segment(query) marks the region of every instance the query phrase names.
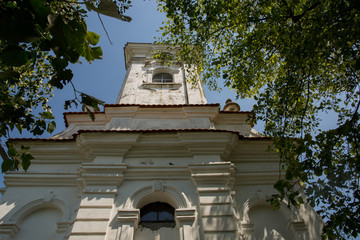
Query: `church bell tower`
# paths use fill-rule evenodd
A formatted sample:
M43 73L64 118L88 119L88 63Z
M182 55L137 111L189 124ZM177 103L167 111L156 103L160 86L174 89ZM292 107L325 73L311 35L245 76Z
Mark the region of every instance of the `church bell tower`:
M190 83L187 74L187 70L183 63L177 62L165 63L153 58L154 54L160 52L169 55L174 55L174 53L168 51L167 47L163 45L157 45L145 43L127 43L124 49L125 57L125 65L127 72L117 100L117 104L151 104L168 105L191 104L207 104L202 86L199 79Z

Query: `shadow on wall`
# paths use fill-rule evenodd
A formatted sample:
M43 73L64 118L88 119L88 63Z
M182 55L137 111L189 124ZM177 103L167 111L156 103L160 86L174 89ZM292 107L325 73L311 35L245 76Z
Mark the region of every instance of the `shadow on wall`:
M249 212L249 217L251 222L254 223L254 227L255 239L260 240L277 240L294 239L294 237L288 229L288 221L281 215L280 211L272 209L270 206L256 206L251 208Z

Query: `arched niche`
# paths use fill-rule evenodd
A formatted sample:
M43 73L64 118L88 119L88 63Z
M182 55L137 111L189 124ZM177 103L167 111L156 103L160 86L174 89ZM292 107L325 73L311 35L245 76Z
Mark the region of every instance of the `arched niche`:
M34 200L26 204L20 208L14 213L10 219L11 222L17 222L15 223L21 222L24 217L32 212L42 208L57 208L62 212L63 220L66 220L65 221L70 219L70 210L65 202L61 199L57 197L47 196L45 196L45 197Z
M246 201L241 208L240 211L241 226L243 234L253 239L276 239L280 240L285 239L295 239L295 236L306 235L307 227L303 219L301 219L296 209L290 210L285 202L281 202L280 209L276 210L272 208L270 204L266 201L266 197L254 196Z
M62 200L60 198L54 197L52 193L51 193L41 198L29 202L16 210L15 211L8 221L3 222L0 226L0 229L6 229L5 234L11 239L18 239L16 235L26 235L28 234L23 232L28 230L35 233L37 231L41 232L43 228L39 222L39 221L43 221L45 225L49 223L48 227L52 229L54 233L46 233L49 235L56 237L65 235L70 225L70 210L66 203ZM24 226L22 229L22 225ZM22 237L19 238L23 239Z
M250 209L255 207L258 206L270 206L266 199L268 199L265 197L254 196L250 198L241 206L240 211L240 217L241 221L245 222L249 221L249 213ZM291 210L287 208L287 206L285 202L281 202L281 205L279 210L276 210L288 220L286 221L293 221L297 219L297 212Z

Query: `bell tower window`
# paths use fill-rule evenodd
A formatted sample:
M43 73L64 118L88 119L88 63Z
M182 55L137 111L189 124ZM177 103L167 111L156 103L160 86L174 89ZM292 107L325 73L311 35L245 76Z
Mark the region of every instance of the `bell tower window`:
M148 204L141 208L140 211L140 218L141 216L140 224L141 226L152 229L153 230L157 230L161 228L162 227L175 227L175 221L174 217L175 209L170 205L166 203L160 202L155 202Z
M173 76L171 74L167 73L158 73L154 75L152 79L152 82L157 83L168 83L173 82Z

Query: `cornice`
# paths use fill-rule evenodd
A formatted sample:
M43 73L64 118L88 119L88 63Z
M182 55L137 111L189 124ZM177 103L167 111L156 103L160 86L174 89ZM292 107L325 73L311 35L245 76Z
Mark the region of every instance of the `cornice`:
M261 171L263 170L251 171L245 171L237 170L235 176L235 180L236 185L240 186L259 185L269 185L273 186L278 179L279 181L279 171L275 170L271 170L265 171L267 170Z
M127 169L127 164L123 164L109 163L106 164L102 163L83 163L80 169L80 173L82 180L86 186L97 185L111 185L118 186L123 182L124 178L124 174Z
M77 179L79 178L79 174L75 173L63 173L49 172L45 173L25 172L11 172L4 175L4 183L6 187L15 186L21 187L25 186L48 187L57 187L61 186L68 187L77 187Z

